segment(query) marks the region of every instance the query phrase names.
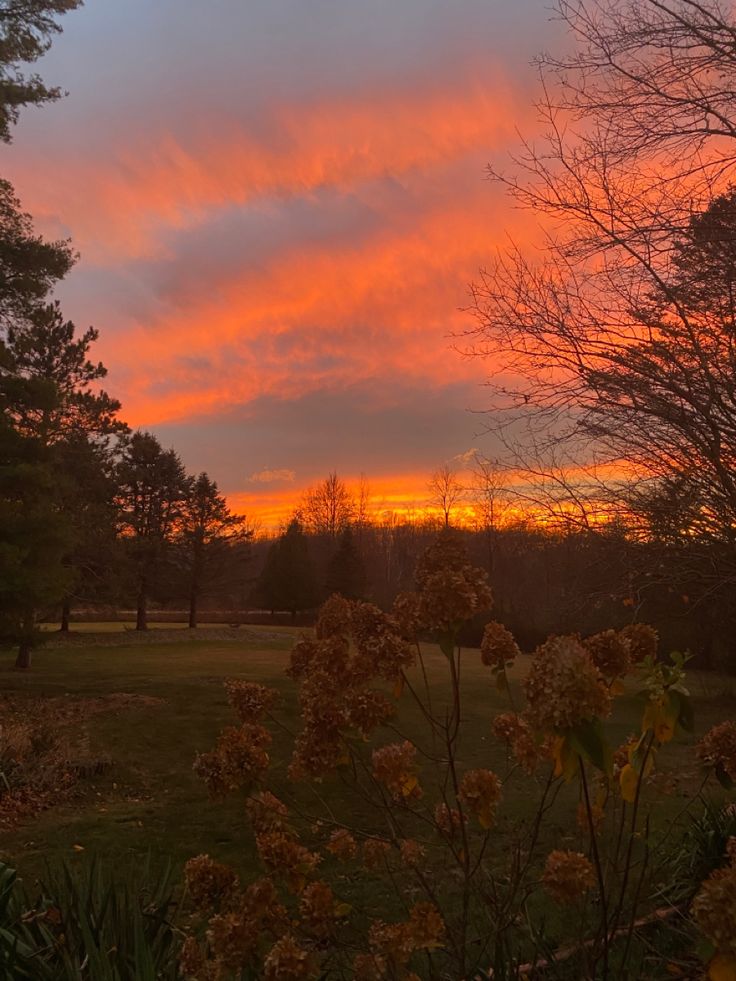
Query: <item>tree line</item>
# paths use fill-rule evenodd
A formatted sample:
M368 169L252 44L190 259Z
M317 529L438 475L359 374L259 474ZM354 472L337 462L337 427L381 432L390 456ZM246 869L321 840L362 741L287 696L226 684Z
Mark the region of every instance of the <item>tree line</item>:
M56 607L62 607L62 627L67 629L73 604L134 597L137 629L144 630L153 589L175 588L187 594L190 626L195 627L201 596L243 566L252 532L243 516L231 512L215 481L206 474L188 475L176 451L164 448L152 433L134 431L121 419L121 403L102 388L107 369L91 357L97 329L78 330L52 298L54 287L70 272L76 258L69 241L49 241L37 234L8 180L0 180L0 557L0 639L18 646L17 667L27 668L39 636L39 617ZM79 0L26 0L0 8L0 139L9 144L20 108L56 100L62 93L24 70L44 53L60 28L58 16L79 7Z

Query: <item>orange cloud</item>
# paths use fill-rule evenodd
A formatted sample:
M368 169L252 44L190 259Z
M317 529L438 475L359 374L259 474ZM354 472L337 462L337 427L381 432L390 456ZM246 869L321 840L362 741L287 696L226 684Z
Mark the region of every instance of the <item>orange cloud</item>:
M399 179L432 170L478 152L488 155L513 140L520 118L530 116L528 101L520 101L509 83L499 75L456 92L379 93L362 99L275 109L269 121L268 134L259 136L230 119L209 117L207 128L185 144L171 135L125 136L121 144L94 148L90 155L58 159L53 185L47 181L48 155L24 156L17 178L28 206L39 219L69 227L80 250L94 262L117 262L124 257L166 254L160 239L161 227L183 229L195 226L214 210L263 198L308 194L321 187L346 188L388 175Z

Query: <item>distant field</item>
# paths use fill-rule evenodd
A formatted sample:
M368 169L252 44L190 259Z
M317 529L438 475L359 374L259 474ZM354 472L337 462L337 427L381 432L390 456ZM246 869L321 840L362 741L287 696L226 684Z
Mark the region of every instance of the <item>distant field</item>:
M122 693L149 697L149 702L91 714L86 724L91 755L113 760L105 774L80 782L76 797L0 835L0 853L29 877L42 871L45 860L63 857L73 862L97 851L117 863L137 863L150 851L159 862L170 857L176 866L204 851L249 873L255 862L240 798L214 805L191 770L195 753L210 749L220 728L233 721L221 683L228 677L242 677L276 686L283 693L284 721L291 730L298 727L294 685L284 674L295 629L242 627L240 637L220 640L217 628L203 630L185 642L105 644L105 632L122 629L120 624L75 625L92 635L82 644L54 644L35 652L33 669L26 675L12 671L12 654L0 652L0 691L12 697L98 698ZM654 813L654 822L662 826L690 800L700 781L691 745L710 725L733 716L736 705L725 680L710 675L691 678L696 711L696 735L680 738L662 754L662 776L670 794ZM488 766L503 772L506 755L490 734L492 715L509 707L473 649L463 653L465 713L462 752L464 766ZM501 856L503 836L530 815L530 781L511 779L498 817L496 847ZM579 840L572 815L577 801L572 787L563 791L546 824L546 836L559 847L573 847ZM320 789L337 812L349 813L356 823L372 821L371 803L349 800L341 785L326 782ZM290 739L276 732L273 748L273 790L286 796L291 792L286 776ZM624 697L611 725L617 742L637 728L641 708L633 697ZM428 648L428 663L433 696L440 705L446 693L444 657ZM400 708L399 723L408 733L419 731L419 716L405 695ZM530 661L525 656L514 670L515 687ZM311 792L303 791L299 800L311 803ZM382 743L397 737L387 732L379 737Z

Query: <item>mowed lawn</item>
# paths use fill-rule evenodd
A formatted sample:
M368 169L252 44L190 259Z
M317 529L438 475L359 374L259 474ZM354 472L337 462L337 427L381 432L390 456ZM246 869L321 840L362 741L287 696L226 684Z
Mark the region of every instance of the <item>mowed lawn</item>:
M176 868L193 855L205 852L246 872L255 870L255 857L241 797L223 803L211 802L191 766L196 754L211 748L221 727L235 722L222 688L225 678L243 678L275 686L283 696L281 719L290 731L298 728L296 688L284 672L297 631L284 628L203 629L196 639L166 636L173 626L168 624L166 634L153 631L146 640L118 638L113 646L104 636L75 637L63 647L58 641L34 654L33 668L26 674L14 672L12 654L2 651L0 679L3 693L34 698L97 698L122 693L147 696L158 701L96 713L86 721L89 755L113 761L104 772L81 781L72 798L0 835L0 856L29 878L41 873L47 860L65 859L75 863L97 853L127 869L150 854L157 863L170 858ZM697 792L701 780L692 745L711 725L733 716L736 703L725 679L712 675L693 675L690 682L696 710L696 733L680 737L660 754L659 787L667 792L653 808L653 821L663 829ZM508 696L498 691L475 650L463 651L464 722L461 751L463 767L487 766L502 774L507 770L505 750L493 738L489 724L496 713L508 710ZM495 855L504 855L504 839L530 816L540 785L521 775L510 780L497 818ZM573 847L580 842L573 815L578 801L573 784L564 790L546 821L545 836L552 847ZM354 800L341 782L326 782L317 789L337 814L354 824L381 829L371 801ZM633 694L622 697L607 730L617 744L638 728L642 708ZM291 736L279 730L272 745L272 790L286 797L291 791L287 775ZM428 644L427 659L433 700L438 707L447 695L445 658ZM396 726L411 735L422 732L419 714L405 692L399 704ZM298 791L300 806L319 814L317 795L304 787ZM513 669L512 695L520 701L519 682L528 668L529 657ZM395 741L396 732L380 732L377 743ZM426 767L421 779L428 785L439 776Z

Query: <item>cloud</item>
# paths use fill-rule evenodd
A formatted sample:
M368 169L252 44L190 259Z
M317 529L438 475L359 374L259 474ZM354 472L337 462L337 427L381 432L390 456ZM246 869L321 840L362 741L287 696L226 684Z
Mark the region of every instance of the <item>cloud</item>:
M251 483L261 483L265 484L269 483L282 482L294 483L296 475L295 471L287 469L264 469L251 475L247 481Z
M284 512L301 487L330 472L365 473L390 501L424 499L427 473L474 443L478 422L464 410L482 408L486 363L454 354L452 338L474 324L463 310L469 284L505 239L505 225L522 244L535 230L483 177L486 163L515 145L517 126L529 133L535 126L527 86L534 73L522 65L549 35L542 0L401 0L314 0L213 0L205 6L192 0L99 0L70 15L41 67L43 76L72 94L39 113L25 112L4 166L41 231L54 237L71 236L83 259L58 292L66 313L82 326L92 322L102 331L95 353L110 369L106 385L121 401L129 423L153 429L179 450L191 470L207 469L229 495L244 497L248 510Z

